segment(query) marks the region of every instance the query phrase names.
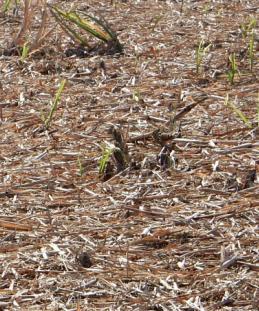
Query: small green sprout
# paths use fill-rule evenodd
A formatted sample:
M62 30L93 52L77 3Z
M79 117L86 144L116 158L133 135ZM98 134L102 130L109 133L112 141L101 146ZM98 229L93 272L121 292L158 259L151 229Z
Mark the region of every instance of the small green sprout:
M4 13L8 11L10 8L12 0L4 0L2 6L3 9L2 10Z
M151 33L154 32L155 29L160 21L163 17L163 15L157 15L159 16L154 16L156 17L152 18L152 23L154 24L150 27L151 29Z
M249 63L250 67L250 71L253 71L254 59L254 52L255 48L254 50L255 44L254 46L255 38L255 34L253 30L250 35L249 45L248 50Z
M199 74L200 72L202 62L204 57L206 53L209 49L211 45L212 44L206 45L205 44L204 40L200 40L200 41L197 47L196 48L195 58L196 62L196 73Z
M104 174L105 170L110 159L113 153L114 149L113 147L108 147L108 146L104 148L103 147L102 156L99 162L99 174L102 175Z
M23 63L24 61L27 57L28 57L30 48L29 47L28 42L25 42L23 45L22 49L21 60Z
M257 23L255 18L251 18L249 22L248 23L244 23L240 25L241 30L243 38L247 38L248 35L255 29L256 25L256 23Z
M134 101L136 102L140 102L141 100L141 95L139 90L137 89L136 91L135 89L132 96Z
M10 11L10 10L13 6L12 4L14 3L14 10L17 10L18 6L18 5L20 2L20 0L4 0L2 4L2 12L5 13L9 11Z
M229 100L229 94L227 94L225 99L224 103L228 108L232 109L232 110L237 116L248 128L252 128L253 127L251 123L242 111L235 106L234 102L233 102Z
M79 172L79 176L82 177L84 173L84 167L82 163L80 155L78 155L77 161Z
M229 59L230 65L230 69L227 73L227 78L231 85L234 83L234 79L236 74L238 73L238 69L236 61L236 57L235 53L231 53L233 54L230 54Z
M51 106L51 108L48 115L45 119L44 122L46 129L48 129L52 121L54 114L57 109L57 106L60 101L62 92L63 92L66 83L66 79L65 79L63 80L62 80L56 93L55 96L54 100Z
M257 125L259 128L259 93L258 91L257 102Z
M205 15L207 15L211 9L210 4L205 4L203 8L203 11Z
M8 12L10 10L12 2L14 1L10 0L4 0L2 6L3 9L1 10L5 13Z
M257 22L255 18L253 17L246 23L244 23L240 25L241 30L243 38L245 39L249 38L248 47L248 54L250 71L253 71L254 62L254 58L255 50L254 51L255 45L255 30Z

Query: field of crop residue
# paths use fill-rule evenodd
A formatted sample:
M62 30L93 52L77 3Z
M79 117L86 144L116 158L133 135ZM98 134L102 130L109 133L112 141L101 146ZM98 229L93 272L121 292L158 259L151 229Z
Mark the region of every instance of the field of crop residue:
M44 8L44 1L26 1L2 1L0 19L0 310L130 310L179 311L256 310L259 302L258 262L259 150L259 88L258 83L259 61L258 1L190 1L119 0L109 1L52 1ZM93 34L88 34L81 24L86 15L95 17Z

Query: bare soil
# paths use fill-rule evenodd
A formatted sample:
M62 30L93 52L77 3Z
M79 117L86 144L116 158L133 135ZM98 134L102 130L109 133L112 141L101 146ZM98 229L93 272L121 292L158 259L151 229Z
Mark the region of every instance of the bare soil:
M95 48L88 55L72 54L79 49L49 15L48 26L51 31L41 48L23 61L19 55L7 55L6 49L19 30L23 17L22 5L15 14L11 11L0 16L0 134L0 310L160 310L258 310L258 242L259 170L258 115L259 106L258 61L259 40L258 25L254 28L254 62L252 72L249 65L249 43L251 39L248 26L252 19L258 17L258 1L143 1L90 1L56 1L64 9L73 7L104 17L115 31L124 47L124 54L110 54ZM122 140L125 156L121 164L114 153L104 173L99 174L99 164L105 147L119 144L118 135ZM49 129L44 128L43 116L48 114L55 94L62 79L68 80ZM229 56L235 52L238 69L232 85L225 76L230 69ZM198 74L195 52L202 39L207 47ZM246 116L246 123L226 102L227 95L229 101ZM40 25L36 18L32 34Z

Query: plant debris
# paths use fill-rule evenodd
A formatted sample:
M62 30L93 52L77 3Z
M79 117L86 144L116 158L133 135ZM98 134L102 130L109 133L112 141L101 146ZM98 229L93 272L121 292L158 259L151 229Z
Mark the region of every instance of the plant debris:
M30 1L34 6L33 13L24 18L24 1L10 1L10 8L0 14L0 128L1 134L0 157L0 276L0 310L200 310L213 311L218 310L253 311L258 308L258 247L259 165L258 24L258 1L158 1L154 0L102 1L57 1L50 1L64 12L83 12L91 16L104 17L111 28L115 30L124 49L122 53L108 53L110 40L99 46L95 37L89 35L87 47L73 41L50 14L44 25L39 7L45 1ZM27 55L26 42L35 43L35 49ZM30 19L33 26L23 31ZM47 127L42 116L49 117ZM229 63L231 54L233 66Z

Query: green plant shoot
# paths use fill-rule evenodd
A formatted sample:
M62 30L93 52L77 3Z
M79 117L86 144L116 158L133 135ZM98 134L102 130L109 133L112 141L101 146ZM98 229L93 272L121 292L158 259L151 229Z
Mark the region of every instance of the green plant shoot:
M258 91L257 102L257 125L259 128L259 93Z
M200 72L201 65L204 57L206 53L209 49L211 45L212 44L210 44L206 46L205 47L204 40L201 40L196 48L195 58L196 62L196 73L199 74Z
M235 53L232 53L229 57L230 66L230 70L227 73L227 78L231 85L235 82L234 81L235 76L238 72L238 68L237 66Z
M63 92L66 83L66 79L62 80L59 87L57 91L53 102L49 113L45 120L45 127L48 129L52 121L54 114L57 109L57 106L60 101L62 92Z
M18 5L20 1L21 0L4 0L2 4L2 12L4 13L8 12L11 8L12 7L12 3L13 1L17 10Z
M255 34L253 30L250 35L249 46L248 50L249 52L249 62L251 72L253 70L254 60L254 50Z
M248 128L252 128L252 124L251 123L242 111L236 107L236 106L233 102L229 100L229 94L226 95L228 96L226 96L224 104L234 112L237 116Z
M153 24L151 27L151 33L154 32L155 29L160 21L163 17L163 15L157 15L159 16L155 16L152 20Z
M4 0L3 3L2 8L3 6L3 11L4 13L8 11L10 8L12 0Z
M134 90L133 95L132 94L133 99L135 102L139 102L141 99L141 95L139 90Z
M248 23L244 23L240 26L243 38L247 38L248 34L252 32L255 29L256 25L256 20L255 18L251 18L249 22Z
M23 45L22 50L21 61L23 62L28 56L30 48L29 47L28 42L25 42Z
M84 168L81 160L80 155L78 155L77 162L79 170L79 176L82 177L84 173Z
M3 11L3 12L7 12L9 10L11 2L11 0L4 0L3 5L2 3Z
M50 11L57 21L61 26L75 41L79 41L81 44L88 45L86 40L80 35L79 31L73 30L75 29L71 28L76 26L80 29L85 31L104 42L109 43L113 43L116 47L116 48L120 53L122 50L122 46L118 40L117 36L111 29L105 21L101 20L89 15L84 12L80 12L83 16L84 14L84 18L80 16L77 12L73 11L66 12L62 10L56 6L49 5Z
M104 173L107 166L109 160L113 153L114 148L107 147L103 149L102 156L99 162L99 174L102 175Z

